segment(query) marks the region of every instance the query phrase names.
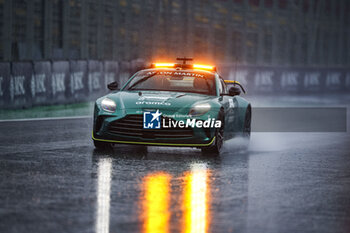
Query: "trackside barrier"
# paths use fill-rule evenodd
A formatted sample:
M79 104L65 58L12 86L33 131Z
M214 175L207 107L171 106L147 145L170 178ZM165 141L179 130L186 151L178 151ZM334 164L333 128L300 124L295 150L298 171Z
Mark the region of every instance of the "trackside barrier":
M83 61L77 60L79 61L70 61L69 64L70 69L69 76L69 91L73 101L76 102L81 102L85 100L89 97L88 82L88 72L87 61Z
M94 60L75 60L73 61L50 61L28 62L4 62L0 63L0 109L19 108L26 108L41 105L64 104L95 100L97 98L108 93L107 84L117 80L121 88L125 84L132 74L145 67L145 62L141 60L137 60L130 62L102 61ZM240 81L246 88L249 94L283 94L287 93L296 94L333 93L350 93L350 68L320 68L286 67L248 66L227 64L219 66L217 71L226 79Z
M51 63L47 61L42 61L44 62L34 62L33 65L33 72L31 76L31 87L30 89L32 101L31 105L51 104L53 100L52 95L52 87L51 89L52 83L51 68Z
M290 68L280 67L236 66L223 66L219 68L219 73L225 78L232 80L236 80L242 83L246 88L250 94L267 93L275 94L280 93L310 94L315 93L336 93L345 92L350 93L350 69L342 68Z
M105 89L103 79L103 64L99 61L91 60L89 61L88 62L88 91L89 97L93 98L91 97L97 98L100 93L102 93Z
M4 62L0 63L0 109L6 109L27 108L32 106L58 104L66 104L93 100L108 93L107 84L114 81L118 81L121 85L126 82L133 72L131 62L125 62L119 63L115 61L78 60L72 61L50 61L28 62ZM118 68L123 66L123 69Z
M9 88L11 105L16 108L19 107L31 107L33 100L31 91L32 87L32 81L31 83L33 72L33 64L30 62L21 62L17 63L12 63L11 74L10 83L9 81L9 86L4 88Z
M2 62L4 63L0 63L0 108L3 108L12 102L11 100L10 93L10 86L11 70L10 63L8 63Z
M68 103L73 100L72 99L70 90L69 89L70 83L69 71L70 73L69 66L69 62L67 61L54 61L56 62L52 62L52 81L51 85L52 91L52 103L55 104L63 104Z

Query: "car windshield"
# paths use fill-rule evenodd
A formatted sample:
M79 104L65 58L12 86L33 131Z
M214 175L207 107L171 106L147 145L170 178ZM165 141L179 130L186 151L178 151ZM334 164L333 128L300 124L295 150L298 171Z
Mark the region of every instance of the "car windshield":
M215 95L216 93L215 82L214 75L212 74L197 72L173 71L141 71L135 75L135 76L128 84L123 90L149 90L164 91L183 92L187 92L210 95Z

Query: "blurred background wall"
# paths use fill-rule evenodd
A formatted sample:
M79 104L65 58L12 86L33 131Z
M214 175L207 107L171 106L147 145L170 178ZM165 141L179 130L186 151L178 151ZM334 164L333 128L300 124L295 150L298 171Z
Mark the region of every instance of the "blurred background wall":
M350 0L345 0L0 0L0 108L28 108L39 105L50 105L76 103L93 100L107 93L106 84L117 80L122 87L132 74L153 61L173 61L176 57L185 56L195 58L196 62L206 62L217 65L223 78L240 81L251 94L275 94L308 95L330 93L337 94L350 92Z
M0 61L76 60L83 59L129 61L141 58L147 61L156 60L172 59L177 56L190 56L200 60L253 65L304 66L309 67L327 66L348 67L350 63L350 1L346 0L0 0L0 52Z

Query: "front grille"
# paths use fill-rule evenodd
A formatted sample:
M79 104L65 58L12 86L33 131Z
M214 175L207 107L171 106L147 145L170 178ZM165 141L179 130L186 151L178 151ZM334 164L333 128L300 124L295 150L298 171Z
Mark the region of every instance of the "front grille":
M178 128L180 127L172 128L148 129L143 129L143 115L128 115L121 119L114 121L109 124L108 131L113 134L124 136L133 136L151 139L154 138L171 138L175 139L182 138L191 137L193 136L193 132L192 128ZM173 119L161 116L161 123L164 118L167 122L169 120L173 121Z

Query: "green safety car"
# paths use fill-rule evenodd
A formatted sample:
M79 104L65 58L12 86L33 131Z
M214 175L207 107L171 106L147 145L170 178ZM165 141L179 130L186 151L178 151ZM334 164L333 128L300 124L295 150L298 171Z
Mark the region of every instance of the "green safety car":
M101 149L109 148L114 144L133 144L151 146L168 146L201 148L203 152L220 153L224 141L238 136L249 139L251 128L251 104L245 99L240 97L241 91L246 92L238 81L224 80L217 72L214 66L195 64L188 64L188 59L179 59L181 63L153 63L150 68L141 70L134 74L120 90L117 82L109 83L108 88L113 92L96 100L94 111L92 139L96 148Z

